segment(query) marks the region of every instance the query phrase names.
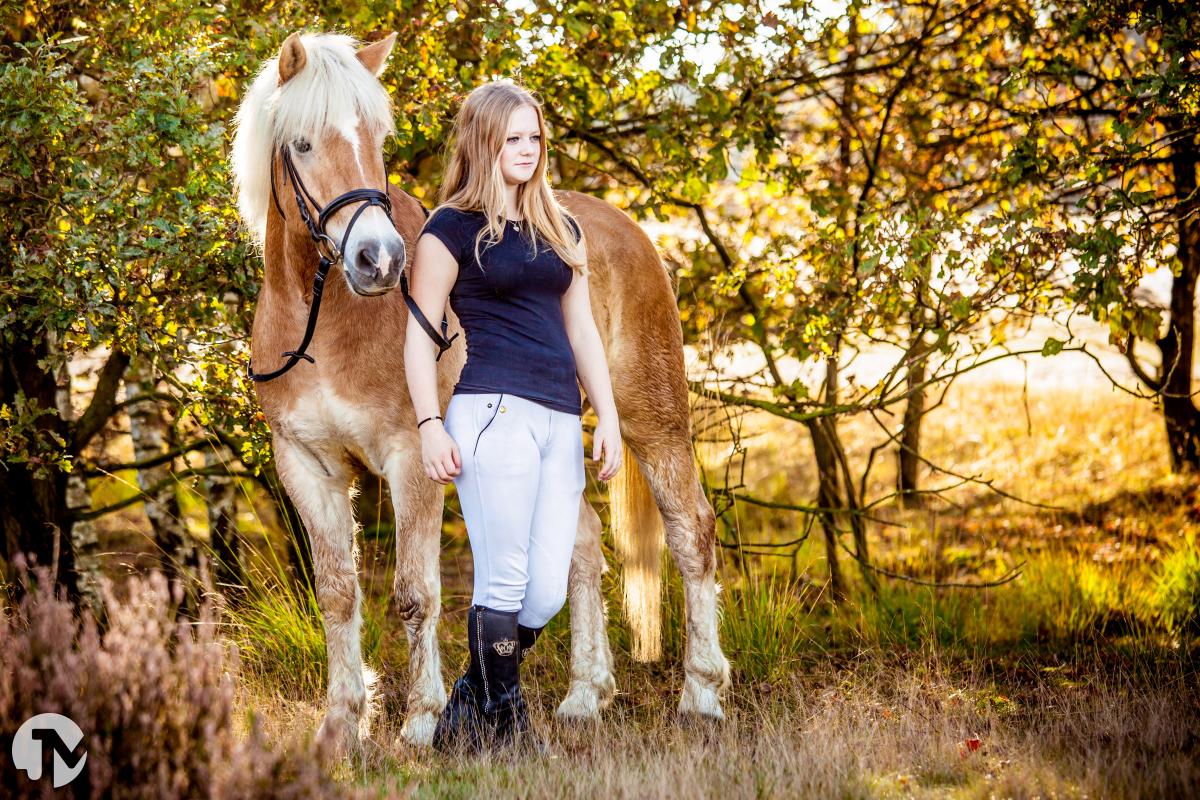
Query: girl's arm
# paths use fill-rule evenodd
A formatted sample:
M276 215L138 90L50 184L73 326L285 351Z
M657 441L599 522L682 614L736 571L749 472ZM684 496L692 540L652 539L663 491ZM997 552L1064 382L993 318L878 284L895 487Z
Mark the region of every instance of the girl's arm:
M575 272L571 284L561 299L566 331L575 357L577 374L599 419L593 439L593 460L598 460L603 451L604 462L598 476L599 480L608 481L621 466L621 441L618 417L612 391L610 375L602 342L592 313L587 278Z
M458 264L443 242L433 235L425 234L418 241L411 276L410 295L427 319L438 320L442 318L449 294L457 278ZM440 414L435 357L437 346L417 321L416 315L410 313L406 329L404 349L405 372L411 399L418 421ZM420 426L423 465L427 476L438 483L447 484L457 475L461 466L460 456L453 440L444 429L442 419L433 419Z

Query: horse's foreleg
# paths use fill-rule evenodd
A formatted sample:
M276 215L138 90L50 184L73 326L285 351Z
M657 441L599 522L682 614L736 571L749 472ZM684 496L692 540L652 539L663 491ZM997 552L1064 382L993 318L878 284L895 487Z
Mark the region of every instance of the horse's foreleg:
M429 479L421 468L418 444L415 450L409 449L403 457L393 457L388 474L395 512L397 554L394 592L399 613L405 624L409 649L410 684L407 699L407 713L400 735L409 743L420 746L431 744L438 717L447 700L442 678L437 633L440 610L440 537L444 498L444 488Z
M596 719L601 710L610 703L615 693L612 657L608 639L606 614L601 589L601 576L607 568L601 548L601 520L585 495L580 502L579 524L568 581L571 630L571 684L567 695L557 709L557 717L568 719Z
M311 450L277 435L274 442L277 465L281 480L300 513L311 544L316 595L325 628L328 669L327 710L316 737L333 746L335 755L357 748L368 729L370 713L370 692L375 676L364 669L361 651L361 592L357 575L357 531L349 494L352 476L344 465L320 457Z

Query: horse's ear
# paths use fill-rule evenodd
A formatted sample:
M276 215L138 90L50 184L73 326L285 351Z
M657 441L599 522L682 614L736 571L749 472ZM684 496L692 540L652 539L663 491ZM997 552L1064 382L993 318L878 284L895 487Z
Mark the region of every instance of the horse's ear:
M280 78L279 83L282 85L299 73L305 66L307 59L306 51L301 41L299 33L292 33L283 44L278 63Z
M386 65L388 58L398 35L394 32L385 38L358 49L356 53L357 57L372 74L377 77L382 73Z

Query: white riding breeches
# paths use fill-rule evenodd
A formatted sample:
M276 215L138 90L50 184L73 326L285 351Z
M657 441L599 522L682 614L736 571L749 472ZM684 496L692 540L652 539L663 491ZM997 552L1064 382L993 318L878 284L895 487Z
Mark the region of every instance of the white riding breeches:
M454 479L471 546L474 566L473 604L504 611L519 611L518 623L531 628L542 628L562 607L566 601L568 573L578 525L580 501L585 485L581 416L548 408L531 400L508 393L452 394L446 413L445 426L461 452L461 473Z

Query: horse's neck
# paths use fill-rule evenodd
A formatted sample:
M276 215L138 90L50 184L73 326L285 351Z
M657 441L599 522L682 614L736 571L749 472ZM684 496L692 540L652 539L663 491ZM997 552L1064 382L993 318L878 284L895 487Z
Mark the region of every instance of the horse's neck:
M267 242L264 248L264 290L277 296L302 296L307 301L311 294L319 260L317 251L309 236L288 232L280 220L272 215L274 219L269 222Z

